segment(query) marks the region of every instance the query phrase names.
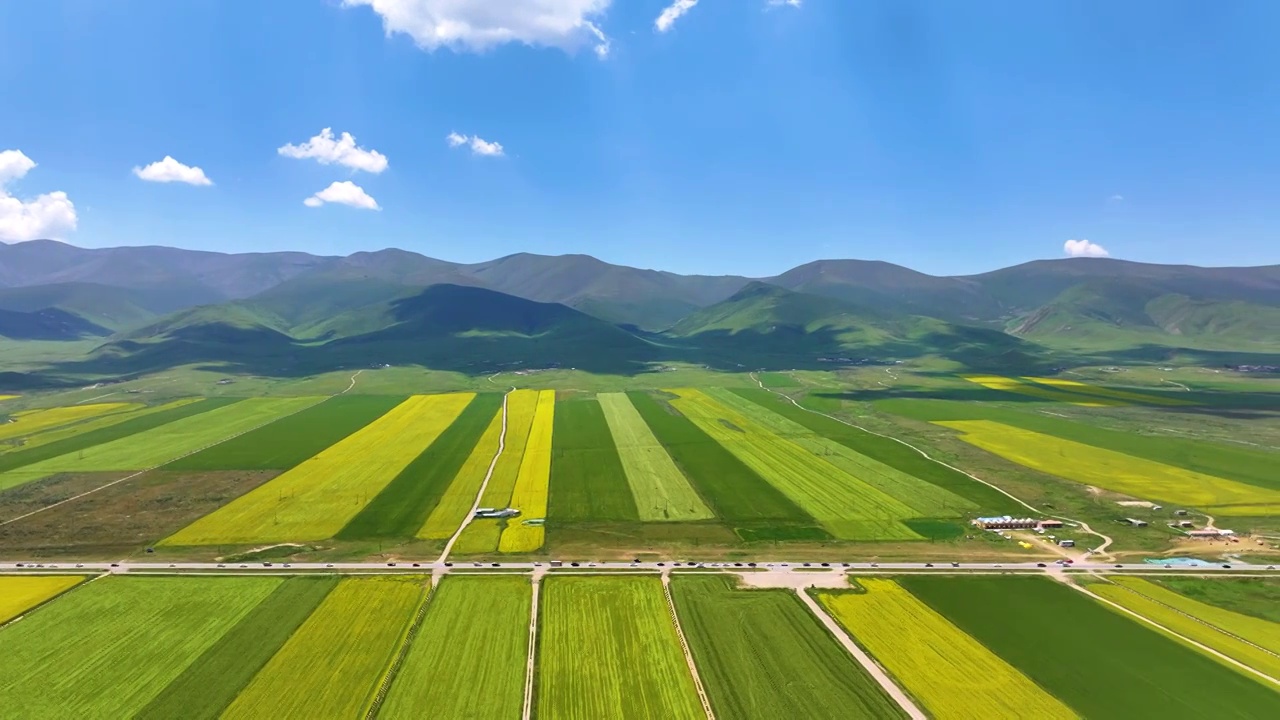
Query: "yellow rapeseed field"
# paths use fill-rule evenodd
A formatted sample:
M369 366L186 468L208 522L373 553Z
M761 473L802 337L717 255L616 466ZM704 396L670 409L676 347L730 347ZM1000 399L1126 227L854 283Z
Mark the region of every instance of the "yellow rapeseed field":
M82 576L54 576L0 576L0 624L7 622L34 607L67 590L86 579Z
M1021 717L1042 720L1076 717L1075 713L1012 666L890 579L859 579L867 593L821 593L818 598L831 615L903 685L934 718L983 720L994 717Z
M1171 406L1183 406L1195 404L1188 401L1141 393L1113 389L1065 379L1037 377L1025 377L1024 379L1040 384L1063 389L1072 392L1148 404Z
M499 410L476 445L417 535L421 539L447 540L454 534L472 508L478 491L498 448L502 425L502 414Z
M97 416L137 409L143 406L137 403L117 402L113 403L101 403L30 410L14 413L10 422L0 424L0 440L15 437L30 435L47 429Z
M539 399L539 392L535 390L516 390L509 394L507 400L507 428L503 453L495 467L493 474L482 498L482 505L489 507L503 508L509 505L522 460L524 451L534 419Z
M200 545L320 540L332 537L426 448L455 420L475 395L471 393L413 396L365 427L271 481L202 518L162 542L168 545Z
M9 394L0 394L0 401L4 401L18 398L21 396Z
M962 375L964 379L990 389L1020 394L1054 402L1062 402L1089 407L1097 407L1124 404L1117 401L1083 397L1079 395L1053 390L1022 382L1013 378L990 375Z
M1143 499L1158 500L1210 510L1216 515L1267 515L1280 513L1280 492L1202 473L992 421L974 420L970 421L939 421L935 423L964 432L962 439L976 446L1022 465L1067 479Z
M500 552L530 552L543 546L545 532L543 525L528 525L523 521L545 518L547 512L548 492L550 473L555 396L555 390L544 390L539 393L536 410L511 498L510 506L521 511L521 516L509 521L500 538L499 547Z

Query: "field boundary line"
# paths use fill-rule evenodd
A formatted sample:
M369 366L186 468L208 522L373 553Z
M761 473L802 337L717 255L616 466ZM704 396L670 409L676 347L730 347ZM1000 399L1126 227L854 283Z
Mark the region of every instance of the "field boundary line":
M365 715L366 720L372 720L378 716L381 707L398 673L410 650L412 644L416 638L439 583L439 574L433 574L429 585L409 625L406 630L396 654L386 671Z
M708 720L715 720L715 715L701 679L685 636L683 632L670 588L670 572L663 572L661 576L663 590L668 609L687 665L689 669L698 695Z
M807 593L805 588L797 587L795 591L797 595L810 611L863 668L881 687L891 699L903 709L912 720L926 720L928 716L920 709L906 692L900 688L883 668L877 663L857 644L837 621L824 611L814 598Z
M854 423L829 414L807 408L798 403L794 398L766 387L756 376L754 371L748 374L764 390L784 398L801 410L825 417L870 434L895 441L915 451L927 460L962 474L1002 494L1036 514L1043 514L1039 509L996 485L966 471L931 456L923 450L899 438L873 431ZM1085 522L1064 516L1047 514L1047 516L1076 524L1083 530L1102 539L1102 544L1092 550L1092 553L1111 557L1105 551L1113 542L1112 538L1093 529Z
M468 514L463 520L458 529L446 544L436 563L442 563L446 561L452 548L472 521L482 501L484 493L495 470L497 464L505 449L505 437L507 432L508 412L508 403L511 392L516 389L512 387L503 397L502 413L502 421L498 448L491 461L487 471Z
M31 613L95 581L107 577L110 573L101 572L94 575L88 579L70 587L28 608L21 613L4 622L0 622L0 630L16 623L23 619ZM38 577L41 575L36 575L33 577Z
M540 594L541 576L535 573L532 579L531 609L525 679L522 709L522 720L530 720L533 713L534 690L537 646L539 623Z

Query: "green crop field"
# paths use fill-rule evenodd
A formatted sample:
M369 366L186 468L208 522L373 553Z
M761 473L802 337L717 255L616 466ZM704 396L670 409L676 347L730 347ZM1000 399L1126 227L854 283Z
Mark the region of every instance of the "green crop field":
M175 678L283 582L278 578L126 577L96 581L33 612L0 633L0 715L30 720L73 717L94 718L129 718L142 709Z
M33 481L57 473L141 470L156 467L217 442L273 421L319 402L321 398L301 397L297 398L252 398L168 423L130 436L22 467L0 475L0 488Z
M1150 578L1153 582L1188 598L1238 613L1280 624L1280 578L1218 577L1214 578L1161 576Z
M646 521L683 521L708 519L714 516L641 417L625 393L598 393L597 399L603 411L636 506L639 519Z
M813 516L835 537L852 540L917 539L921 537L901 521L919 515L903 502L847 474L825 459L782 437L697 390L679 390L672 404L709 435Z
M187 471L279 469L286 470L297 465L377 419L404 400L403 396L345 395L330 398L290 416L174 462L167 466L168 470Z
M705 718L664 597L660 580L653 577L565 577L549 577L543 581L538 643L537 715L544 719L570 718L584 720L638 717L677 719Z
M1260 718L1272 716L1278 699L1275 691L1055 581L1040 577L956 577L914 575L901 577L898 582L924 602L1085 717L1100 718L1227 716Z
M39 575L41 576L0 576L0 626L32 608L53 598L84 581L84 576Z
M228 707L223 718L362 718L400 645L415 612L426 591L425 579L406 577L344 578L326 597Z
M202 400L194 397L127 411L95 416L86 420L42 431L25 437L9 439L0 443L0 455L21 450L30 450L41 446L64 441L118 424L178 408Z
M594 398L557 402L554 420L549 505L549 517L556 521L590 520L638 520L637 507L602 408Z
M444 579L433 595L419 631L379 711L380 718L418 718L426 716L446 718L520 718L523 703L532 589L528 577L476 577L458 576Z
M789 374L776 372L759 373L759 380L768 388L792 388L801 387L801 383L796 378Z
M469 456L496 413L500 412L502 396L496 393L478 394L452 424L403 470L334 537L341 539L395 538L411 538L419 531Z
M501 410L493 417L484 433L476 443L416 536L420 538L444 540L450 538L466 518L469 513L499 446L503 420Z
M134 717L138 720L164 720L179 717L189 720L211 720L217 718L323 600L338 582L335 576L317 577L300 576L286 579L273 591L193 662Z
M750 719L852 717L878 718L905 717L902 711L831 635L792 592L787 590L734 590L731 577L686 575L673 577L671 589L684 632L717 717Z

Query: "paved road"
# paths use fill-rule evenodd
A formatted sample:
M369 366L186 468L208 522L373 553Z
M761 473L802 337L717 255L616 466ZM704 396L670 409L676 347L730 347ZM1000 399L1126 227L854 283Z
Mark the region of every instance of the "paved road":
M180 562L175 563L153 562L36 562L5 560L0 562L0 572L68 570L98 571L116 573L168 571L254 571L277 572L282 570L305 571L327 570L349 572L442 572L482 568L527 571L553 569L557 567L604 572L640 569L655 572L677 567L734 570L766 569L776 572L804 574L823 570L861 572L909 570L914 571L954 572L958 569L980 571L1047 571L1061 569L1054 563L1021 562L1017 563L962 563L942 562L932 563L910 562L860 563L708 562L562 562L519 562L485 563L464 561L440 562L336 562L332 563L282 562L206 563ZM1199 574L1244 571L1280 575L1280 565L1256 565L1239 563L1198 566L1077 562L1066 567L1079 571L1122 571Z

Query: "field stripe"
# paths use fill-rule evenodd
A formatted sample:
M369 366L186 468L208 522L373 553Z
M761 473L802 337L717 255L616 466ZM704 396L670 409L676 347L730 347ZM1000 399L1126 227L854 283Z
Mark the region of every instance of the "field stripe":
M654 434L719 517L732 522L784 522L813 523L813 518L725 448L717 443L688 418L668 406L660 405L648 392L632 391L627 394L633 405Z
M372 422L402 402L406 397L367 395L335 395L299 412L167 465L165 470L194 471L275 469L288 470Z
M1171 406L1190 406L1196 403L1184 400L1115 389L1093 385L1066 379L1038 377L1023 377L1022 379L1043 385L1085 395L1093 395L1144 404Z
M553 522L574 521L634 521L639 519L628 481L601 405L591 397L558 403L555 414L550 473L549 513Z
M9 422L0 422L0 440L4 440L31 435L47 430L108 414L124 413L144 407L138 403L117 402L27 410L11 414Z
M418 579L396 577L344 578L233 701L222 717L231 720L238 718L362 718L383 673L398 650L404 632L429 585Z
M0 626L37 606L76 586L86 579L85 576L0 576Z
M487 428L454 478L417 535L419 539L449 540L464 521L471 510L489 467L497 453L502 429L502 414L500 409L492 418Z
M1125 404L1114 399L1092 398L1058 390L1050 389L1008 377L991 375L961 375L964 379L988 389L1032 397L1042 400L1067 403L1087 407L1097 407L1122 405Z
M59 442L128 421L134 420L160 412L164 412L185 405L201 401L203 399L191 397L126 412L96 416L80 422L43 431L35 435L19 439L21 444L0 443L0 458L3 454L28 451L52 443Z
M292 398L251 398L197 415L180 419L152 429L79 451L37 463L0 475L0 488L33 481L56 473L142 470L159 466L205 446L247 431L321 401L318 397Z
M110 577L91 583L41 608L0 632L0 711L4 716L32 720L63 718L131 718L282 582L279 578L209 577Z
M901 501L854 478L830 463L719 403L698 390L681 389L672 404L714 439L816 518L831 534L844 539L918 539L922 537L900 522L916 515L915 511Z
M299 576L286 579L278 587L190 665L144 708L135 716L135 720L166 720L180 717L186 720L212 720L220 716L242 690L309 616L337 584L337 576L308 577Z
M555 390L544 390L539 393L535 414L512 493L510 506L521 511L520 516L509 521L500 538L498 550L505 553L537 551L543 545L545 533L543 524L529 525L526 521L546 518L550 475L555 407Z
M612 436L637 508L639 519L646 521L681 521L707 519L715 517L659 442L625 393L598 393L597 399L602 409Z
M415 535L440 500L478 442L494 415L501 408L502 394L486 393L476 396L451 425L399 474L334 537L341 539L409 538Z
M509 577L450 576L443 579L431 600L421 626L379 712L378 718L517 718L521 712L532 586L527 576Z
M1046 720L1077 717L1074 712L1027 677L888 578L858 579L866 592L819 592L817 596L823 607L927 709L932 717L944 720L951 718L1028 717Z
M471 400L471 394L413 396L369 425L285 473L202 518L162 542L167 545L201 545L318 540L330 538L447 428Z

